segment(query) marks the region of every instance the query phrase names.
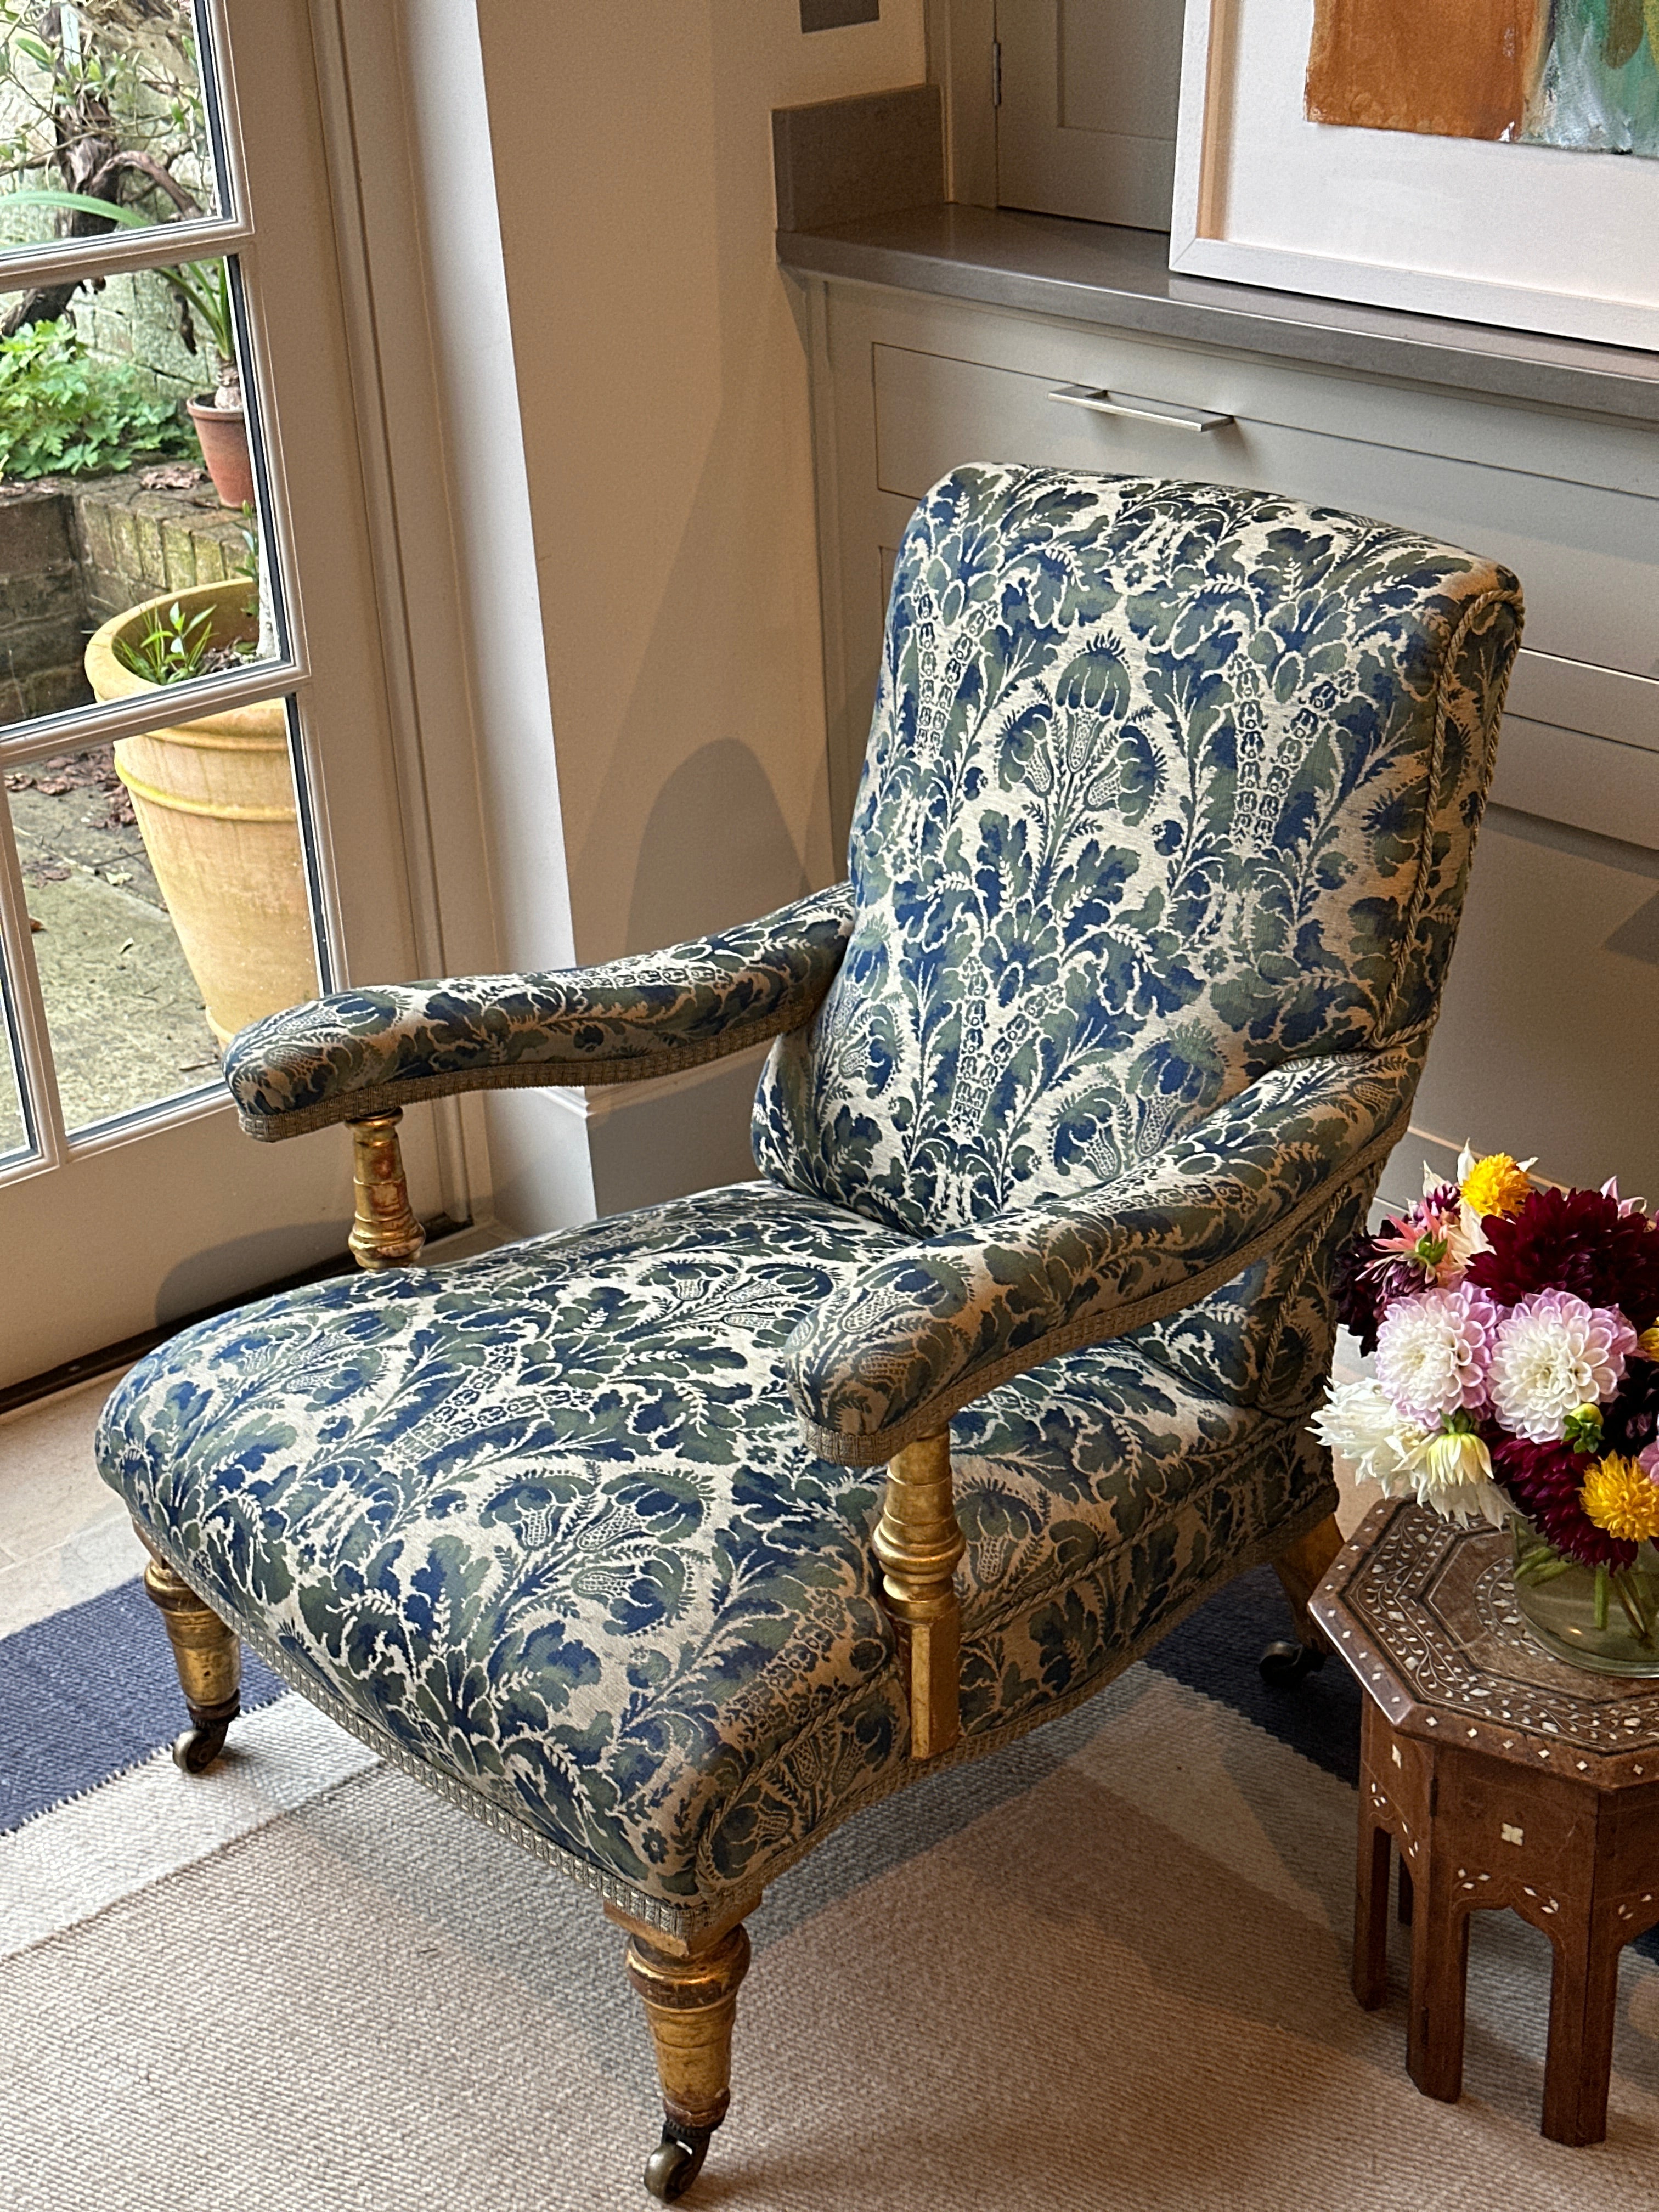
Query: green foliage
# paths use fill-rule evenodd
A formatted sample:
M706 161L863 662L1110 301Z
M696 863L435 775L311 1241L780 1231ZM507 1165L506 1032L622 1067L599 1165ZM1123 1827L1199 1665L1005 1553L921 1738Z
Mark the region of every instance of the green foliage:
M206 608L187 617L177 600L163 614L152 615L149 626L135 641L118 637L114 647L118 659L131 672L156 684L182 682L199 673L212 646L212 614Z
M175 407L147 391L137 373L125 363L109 364L92 359L68 319L30 325L0 342L0 477L30 478L54 473L76 475L118 471L145 458L191 452L191 439Z

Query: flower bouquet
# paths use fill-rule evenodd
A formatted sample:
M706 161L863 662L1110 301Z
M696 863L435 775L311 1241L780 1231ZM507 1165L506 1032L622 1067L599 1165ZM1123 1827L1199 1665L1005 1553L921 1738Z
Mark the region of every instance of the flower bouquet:
M1556 1654L1604 1671L1659 1674L1659 1224L1610 1182L1599 1190L1534 1186L1525 1164L1501 1153L1477 1159L1465 1149L1455 1185L1426 1175L1424 1197L1377 1236L1355 1238L1338 1263L1337 1312L1375 1362L1375 1378L1334 1385L1313 1425L1323 1441L1390 1496L1410 1496L1449 1518L1515 1526L1516 1598L1534 1636Z

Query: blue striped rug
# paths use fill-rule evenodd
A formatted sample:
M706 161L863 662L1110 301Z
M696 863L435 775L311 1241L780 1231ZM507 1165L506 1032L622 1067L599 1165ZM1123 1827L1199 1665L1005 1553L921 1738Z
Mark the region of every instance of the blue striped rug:
M53 1614L0 1640L0 1835L145 1762L189 1725L161 1616L137 1577L123 1585ZM252 1654L244 1652L242 1697L245 1712L270 1703L283 1693L284 1686Z

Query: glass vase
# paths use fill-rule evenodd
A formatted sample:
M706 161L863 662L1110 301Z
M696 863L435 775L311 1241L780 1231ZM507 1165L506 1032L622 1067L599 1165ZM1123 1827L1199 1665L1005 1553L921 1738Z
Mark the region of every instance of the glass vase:
M1518 1515L1513 1522L1515 1596L1531 1636L1553 1655L1573 1665L1595 1672L1624 1675L1659 1677L1659 1552L1644 1541L1630 1567L1618 1569L1589 1567L1558 1552Z

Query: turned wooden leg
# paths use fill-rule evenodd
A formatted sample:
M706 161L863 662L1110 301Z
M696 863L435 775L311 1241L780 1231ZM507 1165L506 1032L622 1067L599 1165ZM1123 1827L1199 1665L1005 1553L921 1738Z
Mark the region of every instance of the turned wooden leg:
M349 1239L349 1249L361 1267L374 1271L413 1264L423 1246L426 1233L410 1205L398 1131L402 1110L395 1110L349 1122L354 1145L355 1223Z
M1621 1931L1609 1917L1588 1912L1553 1935L1553 1966L1541 2130L1546 2137L1568 2145L1583 2146L1604 2141L1616 2016Z
M959 1736L960 1612L952 1577L966 1547L954 1507L948 1430L922 1439L900 1451L889 1464L883 1510L872 1545L882 1571L884 1598L906 1642L911 1729L909 1753L912 1759L925 1759L948 1749Z
M175 1763L188 1774L200 1774L222 1751L229 1724L240 1712L240 1644L234 1632L225 1626L155 1551L143 1528L134 1524L149 1557L144 1577L146 1592L161 1610L192 1728L177 1739L172 1749Z
M1263 1679L1278 1686L1301 1680L1308 1672L1322 1668L1329 1646L1310 1612L1309 1603L1346 1541L1333 1515L1279 1555L1273 1563L1294 1616L1296 1641L1276 1641L1268 1646L1259 1664Z
M643 2002L655 2049L665 2112L663 2138L645 2167L646 2187L657 2198L673 2202L684 2193L702 2169L712 2134L725 2118L730 2101L732 2042L738 1990L750 1964L750 1947L746 1930L738 1924L706 1952L678 1958L632 1934L626 1952L627 1976Z

